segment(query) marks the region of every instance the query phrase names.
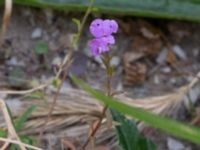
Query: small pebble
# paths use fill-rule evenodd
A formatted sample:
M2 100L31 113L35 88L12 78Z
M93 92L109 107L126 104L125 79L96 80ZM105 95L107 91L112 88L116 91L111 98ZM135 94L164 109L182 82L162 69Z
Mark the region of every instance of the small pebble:
M153 79L154 80L154 84L158 85L159 83L160 85L160 80L158 76L156 74Z
M110 66L111 65L115 67L119 65L120 63L120 58L116 56L112 57L112 58L110 62Z
M194 48L196 49L193 49L193 55L194 57L198 57L200 52L200 50L198 48Z
M20 61L15 57L13 57L7 61L6 62L7 65L19 66L24 67L25 65L25 64L22 60Z
M95 58L94 56L94 60L102 66L103 66L103 62L100 56L96 56Z
M174 47L173 45L173 51L180 59L185 60L187 59L187 57L184 51L179 45L175 45Z
M51 65L54 66L60 66L62 62L62 59L61 58L57 56L58 57L55 57L52 61Z
M192 103L195 104L197 101L199 97L200 93L200 92L198 87L195 88L191 89L190 89L188 94Z
M163 64L166 60L167 54L167 50L165 47L159 54L157 58L156 57L156 62L159 64Z
M175 84L176 84L177 81L176 78L171 78L170 81L170 83Z
M185 148L185 147L180 141L170 138L168 138L167 141L167 145L169 150L184 150Z
M38 27L39 28L35 28L32 33L31 36L32 39L35 39L43 37L42 36L42 29Z
M171 72L171 68L169 67L163 67L162 69L161 67L161 72L166 73L170 73Z

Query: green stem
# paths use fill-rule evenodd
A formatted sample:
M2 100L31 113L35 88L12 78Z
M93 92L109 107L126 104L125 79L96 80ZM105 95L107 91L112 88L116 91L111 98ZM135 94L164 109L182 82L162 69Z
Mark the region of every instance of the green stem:
M88 17L88 16L92 10L93 6L94 0L90 0L90 4L81 22L81 24L79 30L77 34L77 36L73 43L74 48L76 44L76 42L77 44L79 40L82 33L83 28L86 21Z
M110 55L106 53L101 56L103 56L102 59L106 69L107 74L106 89L107 95L110 96L112 95L111 86L112 75L113 73L112 66L110 66L110 63L111 57L109 56ZM82 150L85 150L86 146L88 145L92 138L94 138L95 135L98 130L101 126L102 121L106 114L106 112L108 108L108 107L106 104L103 108L101 115L96 125L92 131L84 145L82 146Z

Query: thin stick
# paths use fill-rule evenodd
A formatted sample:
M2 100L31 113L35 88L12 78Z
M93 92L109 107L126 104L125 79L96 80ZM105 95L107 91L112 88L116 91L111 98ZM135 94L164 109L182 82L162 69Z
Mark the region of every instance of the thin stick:
M8 132L11 137L16 139L21 142L19 137L18 136L12 123L11 119L9 115L9 112L8 111L5 103L4 100L0 99L0 107L2 110L4 117L8 130ZM22 150L26 150L26 149L23 145L19 145ZM7 142L5 145L8 145ZM4 147L6 146L2 146Z
M91 133L88 137L86 141L82 147L82 150L86 150L85 149L91 140L93 138L94 138L95 135L98 130L101 126L102 121L104 117L106 114L106 112L108 108L108 106L104 106L103 110L102 111L101 116L98 121L96 126L93 129L92 127L92 131ZM107 62L105 62L105 66L107 71L107 76L106 87L107 95L110 96L112 95L111 86L112 77L112 73L110 74L108 73L110 68L110 57L109 55L105 55L106 58L107 56Z
M48 81L44 84L37 86L37 87L26 90L17 91L13 90L2 90L1 89L0 94L9 94L20 95L29 94L38 90L44 89L46 87L53 81L51 80L49 81Z
M7 30L8 25L10 20L10 18L12 11L12 0L5 0L5 8L4 13L2 26L0 36L0 48L3 42L4 37Z
M59 96L60 90L65 79L68 73L69 66L71 65L72 61L73 50L74 46L78 43L79 39L79 38L81 35L83 27L87 19L89 14L91 11L92 6L93 4L93 0L91 0L91 3L87 10L86 14L85 14L81 23L81 27L77 34L78 35L78 39L74 40L72 46L73 44L73 48L71 48L69 52L65 57L62 62L61 67L60 65L59 69L58 73L57 73L55 78L59 78L59 77L61 74L64 68L65 68L64 74L62 79L61 82L58 87L55 95L53 99L53 102L50 109L46 119L44 125L40 131L39 139L41 139L42 136L44 132L46 125L48 122L49 121L54 109L54 107L56 104L58 96Z
M58 87L55 95L53 99L53 102L51 106L47 116L45 120L45 122L43 126L40 131L39 138L40 139L41 139L44 132L46 126L50 119L54 109L55 104L56 106L57 99L60 93L60 90L67 75L67 71L71 63L70 59L68 62L69 62L67 66L66 71L65 71L62 79L61 82ZM72 53L71 54L72 56Z
M82 147L82 148L80 149L85 150L86 146L88 145L92 138L94 138L95 135L99 128L100 128L102 121L103 120L106 113L106 111L108 107L106 106L105 106L102 111L101 115L95 127L93 128L92 129L91 135L90 133L86 141Z

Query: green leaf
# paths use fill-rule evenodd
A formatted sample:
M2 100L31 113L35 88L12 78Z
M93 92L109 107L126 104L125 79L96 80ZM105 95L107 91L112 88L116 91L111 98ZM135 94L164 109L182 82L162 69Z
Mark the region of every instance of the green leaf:
M31 98L36 98L40 99L45 98L45 96L44 92L40 91L36 91L34 92L33 92L27 95L26 97Z
M0 128L0 137L6 137L7 135L7 131L5 130Z
M72 18L72 21L77 25L78 31L80 31L81 25L81 24L80 20L76 19L77 18Z
M15 127L16 131L17 131L21 130L24 124L27 120L33 111L36 107L36 105L31 105L22 115L21 117L17 118L17 121L16 119L14 123Z
M171 18L182 19L187 20L200 21L200 0L95 0L94 3L94 7L98 9L98 12L105 13L123 15L141 16L150 17ZM31 6L44 7L48 8L48 7L65 10L80 11L86 10L90 3L90 1L88 0L14 0L12 1L16 4L28 5ZM4 0L0 0L0 3L3 3Z
M61 83L61 82L60 78L57 78L53 79L53 80L51 84L56 88L58 88L58 87Z
M35 141L33 140L34 139L29 136L23 135L24 136L20 136L20 138L22 141L23 142L30 145L34 145L35 143Z
M115 110L111 110L111 111L113 118L114 121L119 122L119 125L116 126L116 128L118 135L119 143L121 147L125 150L156 150L156 147L152 141L142 136L139 132L137 128L137 126L133 120L128 119L120 113L119 112Z
M160 116L136 107L130 106L114 98L106 96L106 95L101 92L90 87L89 85L78 79L74 76L72 76L73 81L86 91L96 98L98 100L105 103L107 105L111 108L112 108L122 113L138 119L143 121L148 124L156 128L158 128L168 133L173 135L190 141L196 143L200 143L200 128L198 128L194 126L186 124L173 120L169 118Z
M9 150L20 150L20 147L16 144L12 144L9 148Z
M35 46L34 50L36 54L40 55L43 54L47 54L48 52L48 46L47 42L42 41L38 41Z

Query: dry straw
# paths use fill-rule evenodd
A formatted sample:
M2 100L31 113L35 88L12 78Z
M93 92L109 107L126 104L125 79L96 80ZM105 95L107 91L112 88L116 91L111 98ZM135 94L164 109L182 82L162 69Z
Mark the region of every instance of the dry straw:
M101 103L100 103L84 91L76 89L65 89L65 92L60 94L58 98L57 103L52 114L51 119L46 125L45 132L43 139L48 139L50 135L57 139L62 139L66 137L78 140L79 142L83 142L87 136L89 127L92 123L97 120L101 113L102 107ZM159 114L165 115L179 107L183 102L183 98L187 93L197 82L200 75L200 71L195 78L188 84L177 89L174 92L160 96L148 97L140 99L136 99L128 97L124 95L117 96L117 98L128 104L136 107L140 107L152 112ZM26 99L14 101L12 100L7 100L7 103L15 115L18 116L24 112L30 105L35 104L38 106L33 112L30 118L27 122L24 129L21 133L31 135L38 135L41 128L45 123L45 119L51 106L52 101L51 97L55 94L52 89L50 93L46 93L46 100L38 99L34 99L30 100ZM97 143L106 143L111 146L115 146L116 138L114 133L112 129L107 129L106 119L104 119L101 127L96 136ZM0 125L1 127L5 126L2 122Z
M3 18L1 30L0 37L0 48L3 43L4 37L7 30L11 15L12 11L12 0L5 0L5 6Z

